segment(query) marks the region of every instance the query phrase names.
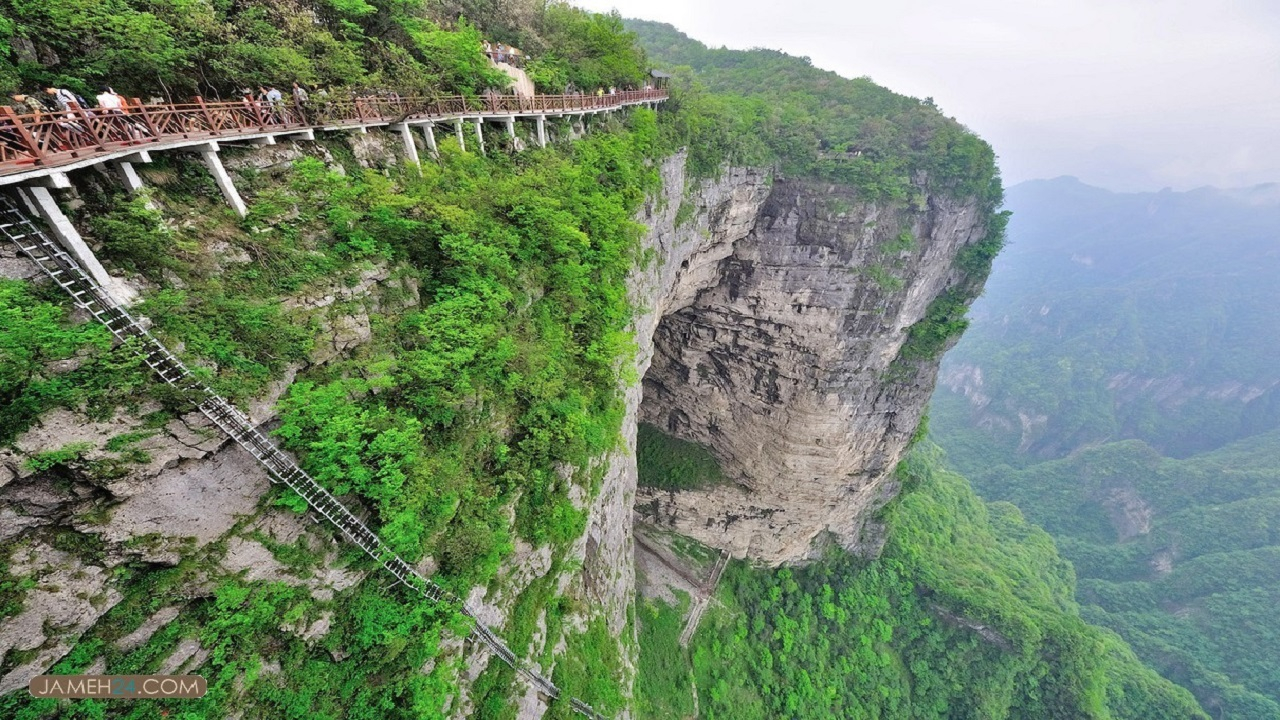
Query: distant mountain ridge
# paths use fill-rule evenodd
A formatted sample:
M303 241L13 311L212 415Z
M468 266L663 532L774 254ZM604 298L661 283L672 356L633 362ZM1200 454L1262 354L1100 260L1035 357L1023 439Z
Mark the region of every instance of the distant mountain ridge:
M1280 426L1280 365L1272 360L1280 345L1280 323L1274 319L1280 293L1280 184L1233 190L1206 188L1186 192L1114 193L1065 177L1022 183L1007 190L1006 207L1014 211L1007 249L997 260L985 294L972 308L972 328L943 364L941 382L950 390L934 399L940 413L970 414L971 423L984 427L1018 465L1020 457L1053 458L1098 442L1126 438L1142 439L1166 454L1182 457ZM955 443L945 443L955 457Z
M1053 535L1058 550L1075 565L1083 617L1119 632L1149 664L1190 689L1213 717L1275 720L1280 714L1280 630L1273 611L1280 598L1280 363L1275 362L1280 345L1280 184L1238 189L1202 188L1186 192L1114 193L1064 177L1023 183L1008 190L1006 207L1014 212L1007 249L996 261L985 295L973 305L971 329L944 361L931 412L931 434L987 501L1010 501Z

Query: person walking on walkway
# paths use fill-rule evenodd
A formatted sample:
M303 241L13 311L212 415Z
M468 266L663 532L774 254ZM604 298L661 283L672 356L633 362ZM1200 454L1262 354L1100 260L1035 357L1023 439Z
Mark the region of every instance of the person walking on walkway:
M128 117L127 101L110 87L106 85L96 98L99 115L105 118L111 130L117 130L131 140L138 140L149 134L146 128Z
M109 87L103 87L101 93L96 96L97 107L106 112L112 114L117 114L121 113L123 106L123 99Z
M85 116L92 116L78 96L69 90L51 87L47 87L45 91L52 99L60 111L65 114L65 120L58 122L57 127L60 131L61 139L56 136L60 133L55 133L55 138L67 149L80 145L91 139L86 128L77 121L77 115L73 107L79 107Z
M11 105L18 114L32 114L38 116L44 113L47 109L39 99L34 96L20 93L16 93L10 96L13 101Z
M288 116L284 108L282 92L273 86L270 86L266 91L264 97L270 108L273 116L276 122L289 122Z
M22 155L31 155L31 148L27 147L17 128L16 122L10 122L6 116L0 116L3 121L0 125L0 141L12 151ZM10 96L12 101L11 105L16 115L34 115L36 120L45 112L45 108L38 98L20 93L15 93Z
M309 109L309 93L295 80L292 84L292 93L294 109L303 118Z
M74 117L74 113L71 108L72 104L82 107L85 107L76 94L66 89L52 87L48 87L45 91L47 95L51 96L53 101L59 109L68 112L68 117Z

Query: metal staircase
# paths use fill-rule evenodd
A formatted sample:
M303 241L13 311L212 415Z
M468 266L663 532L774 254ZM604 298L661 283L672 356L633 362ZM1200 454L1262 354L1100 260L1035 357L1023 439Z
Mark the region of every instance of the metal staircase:
M554 700L561 695L560 688L521 661L477 616L465 602L416 571L327 490L318 483L255 427L251 420L191 373L189 369L96 283L70 256L21 210L12 199L0 193L0 234L12 242L77 303L108 329L119 340L139 354L164 382L197 397L199 410L232 439L248 451L266 469L272 482L282 482L300 495L310 507L336 526L352 543L360 547L399 582L431 602L455 604L473 623L471 634L541 692ZM572 709L595 720L604 719L579 698L570 698Z

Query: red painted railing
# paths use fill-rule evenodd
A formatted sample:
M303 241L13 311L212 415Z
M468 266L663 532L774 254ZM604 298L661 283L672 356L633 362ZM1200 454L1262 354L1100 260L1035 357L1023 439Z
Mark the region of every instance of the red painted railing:
M18 115L10 107L0 107L0 177L39 168L54 168L98 155L134 148L141 150L163 147L164 143L194 139L225 139L265 132L373 125L415 120L610 109L636 103L666 99L666 90L641 90L602 95L492 95L475 98L460 96L425 98L389 96L332 98L313 98L305 104L252 101L207 102L197 97L193 103L145 105L135 98L123 111L92 110L75 107L62 111Z

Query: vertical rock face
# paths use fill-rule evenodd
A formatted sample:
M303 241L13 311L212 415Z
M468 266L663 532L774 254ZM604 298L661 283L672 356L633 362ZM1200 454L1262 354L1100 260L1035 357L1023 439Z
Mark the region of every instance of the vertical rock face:
M730 485L680 492L641 490L635 504L640 517L733 553L773 564L808 558L830 536L849 549L876 550L877 544L864 529L872 511L893 494L887 479L919 422L935 381L936 362L894 365L910 326L924 317L930 302L961 277L951 263L958 249L984 236L986 222L975 206L934 196L908 207L862 201L849 187L778 179L747 232L712 268L684 275L652 304L667 311L653 335L652 364L645 376L640 419L710 448L720 459Z

